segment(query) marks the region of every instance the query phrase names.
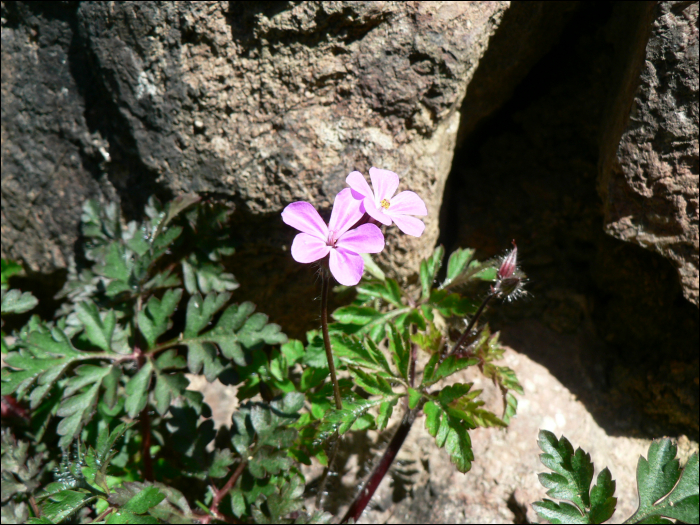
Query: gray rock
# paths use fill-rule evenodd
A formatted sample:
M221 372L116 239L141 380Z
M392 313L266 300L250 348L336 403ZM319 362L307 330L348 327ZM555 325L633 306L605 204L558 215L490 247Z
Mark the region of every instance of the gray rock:
M257 230L259 239L266 238L265 231L279 229L279 212L290 202L304 199L327 211L349 172L375 166L396 171L402 178L402 187L421 193L429 208L426 233L418 240L390 232L387 260L403 277L416 271L418 260L430 252L438 236L438 217L445 181L450 169L459 119L459 109L468 83L508 2L413 4L398 2L312 2L299 4L126 2L114 4L88 3L47 12L22 4L10 7L16 26L3 28L3 187L13 192L13 199L3 199L3 254L23 260L30 268L45 270L65 267L74 247L81 199L99 194L99 165L84 166L90 130L102 130L110 145L95 152L105 154L109 184L121 197L122 207L135 215L151 192L166 197L190 191L222 193L253 217L266 217ZM53 186L38 199L35 193L48 184L70 188L70 196L62 196ZM91 75L75 79L73 69L89 68ZM57 44L46 39L53 32L63 36ZM83 113L102 111L87 123ZM37 159L22 158L23 147Z
M626 67L615 102L611 109L606 136L601 146L600 175L599 188L605 204L605 231L614 237L659 253L672 262L678 271L684 296L698 306L698 267L699 253L698 212L699 156L698 135L698 4L688 2L661 2L656 7L640 4L639 24L627 57Z

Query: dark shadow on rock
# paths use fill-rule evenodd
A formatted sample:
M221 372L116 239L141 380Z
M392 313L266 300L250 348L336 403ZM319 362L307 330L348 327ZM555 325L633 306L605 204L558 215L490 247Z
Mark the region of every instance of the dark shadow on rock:
M599 145L612 88L610 80L620 61L613 31L620 22L617 4L580 4L559 39L513 91L512 97L488 118L479 123L456 152L441 220L441 242L450 250L460 247L476 247L479 259L504 253L513 238L517 241L523 269L529 275L528 298L493 308L489 316L495 328L503 329L503 341L548 367L569 390L578 395L599 423L609 434L648 437L684 433L698 439L698 316L696 307L683 299L675 269L667 260L647 250L612 239L603 232L602 202L597 190Z

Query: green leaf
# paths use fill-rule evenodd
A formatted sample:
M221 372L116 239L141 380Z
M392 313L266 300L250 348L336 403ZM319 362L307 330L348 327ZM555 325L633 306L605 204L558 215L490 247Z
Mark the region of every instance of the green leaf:
M229 468L236 460L233 455L231 450L227 448L222 450L218 449L214 450L214 456L209 467L208 475L214 478L221 478L229 474Z
M544 453L540 457L543 464L554 472L539 474L539 480L548 490L547 495L560 499L571 501L574 505L566 502L559 504L547 499L534 503L533 507L539 516L553 523L601 523L609 519L615 510L617 500L614 496L615 484L607 467L599 473L594 487L590 490L594 468L589 455L579 448L575 452L569 441L564 436L559 441L554 434L545 430L540 430L538 444Z
M388 303L392 304L399 307L403 306L401 302L402 293L398 283L392 279L387 279L383 282L377 283L376 282L370 283L363 282L356 287L358 294L363 294L368 296L382 299Z
M443 334L435 327L434 323L429 322L424 330L411 335L411 341L423 350L431 354L434 354L440 351L443 343Z
M387 427L388 422L392 415L394 406L398 403L399 398L398 396L388 401L386 401L380 404L378 416L376 422L378 431L382 430Z
M351 306L341 307L334 312L333 316L341 325L334 324L329 327L329 330L359 337L368 334L376 343L385 337L385 328L390 320L411 311L410 307L397 308L382 314L373 308L350 305Z
M167 269L164 271L158 273L143 286L143 291L153 291L162 288L172 288L181 286L182 284L178 276L173 274L171 270Z
M128 289L130 289L129 282L133 262L127 253L126 248L118 243L114 242L108 246L104 262L95 266L94 269L97 274L119 282ZM113 296L117 294L115 294L107 294Z
M444 446L449 455L452 462L460 472L465 473L469 471L471 467L471 462L474 459L469 436L467 426L448 413L441 404L430 401L424 405L424 412L426 416L426 428L431 435L436 438L436 443L440 448Z
M494 267L487 267L489 268L484 268L477 272L473 276L474 278L489 282L496 280L497 274L498 269Z
M1 282L2 290L7 290L9 287L9 278L15 275L20 275L23 273L23 269L21 265L14 260L2 258L0 261L0 278Z
M384 281L386 277L383 271L378 267L369 254L360 254L363 259L364 263L364 270L371 275L381 281Z
M422 395L420 391L414 389L409 387L408 392L409 408L414 409L418 404L422 397Z
M441 265L444 254L444 247L441 245L436 247L432 255L426 260L421 261L420 268L420 278L423 298L428 298L433 284Z
M280 349L282 353L290 364L296 363L300 361L305 354L304 347L301 341L297 340L289 340L286 344L281 345Z
M151 223L155 229L154 233L151 237L151 242L156 241L160 234L166 230L166 226L180 213L192 205L201 201L201 197L194 193L186 193L178 196L166 204L164 211L160 212L158 209L159 205L154 199L150 199L145 212L152 218Z
M78 318L84 326L87 337L90 342L99 348L107 352L111 352L111 344L112 338L116 325L116 316L113 310L105 312L101 315L96 305L92 301L81 303L77 305L75 310Z
M239 284L232 273L225 273L221 265L203 261L195 254L191 254L188 259L182 261L183 275L186 289L191 294L197 293L198 291L206 295L213 291L218 292L232 291L238 288Z
M108 515L105 523L109 525L118 524L128 524L132 525L141 524L155 524L160 523L155 517L148 515L137 515L130 511L122 509L120 509Z
M616 508L617 498L613 497L615 492L616 484L612 477L608 468L604 468L599 474L597 478L596 484L591 491L591 509L589 518L592 523L602 523L611 518Z
M371 339L367 338L361 340L353 336L333 335L331 338L331 344L335 355L342 361L348 364L366 368L389 375L393 375L384 354Z
M122 508L135 514L145 514L150 508L154 507L165 499L165 495L160 492L155 486L144 487L143 490L131 498Z
M95 457L98 465L105 471L116 451L114 449L117 441L132 427L137 423L136 422L122 423L117 426L110 433L108 427L104 427L98 436L98 438L95 449Z
M170 319L177 307L182 295L182 289L167 289L161 300L154 296L151 297L145 307L138 313L139 328L148 344L148 348L155 346L156 340L171 327L172 323Z
M16 314L23 313L32 309L38 304L38 299L29 292L22 293L20 290L12 289L7 291L3 290L2 293L1 312L3 315L8 314Z
M353 367L349 367L350 371L355 378L358 385L371 394L383 396L391 396L395 395L390 384L385 379L378 375L366 373L360 369Z
M332 408L326 413L323 421L319 428L319 436L324 441L336 432L341 435L351 429L355 422L367 413L369 409L381 403L383 399L361 399L343 398L343 409L339 410Z
M97 499L97 496L91 496L82 492L71 490L65 490L51 495L48 501L41 508L43 516L55 523L59 523L67 519L83 507Z
M148 388L153 367L149 359L143 365L139 371L130 379L125 388L127 397L125 405L129 417L134 418L145 408L148 400Z
M579 448L574 452L573 448L569 441L563 436L559 441L554 434L545 430L540 430L538 444L544 453L540 455L541 462L555 473L549 474L544 473L539 475L540 482L548 489L547 494L552 497L572 501L582 512L590 506L589 491L593 476L593 465L588 454Z
M186 361L183 357L178 355L176 350L170 349L164 352L156 359L155 364L156 369L161 371L168 369L184 369L187 365Z
M457 294L450 294L445 290L431 290L428 303L438 310L442 316L447 318L452 317L464 317L468 315L476 313L478 307L477 303L468 298L463 298Z
M230 293L217 294L212 292L203 299L199 293L194 293L188 301L187 310L186 326L183 335L187 338L194 337L210 323L216 313L227 303L231 296Z
M150 520L154 518L167 523L181 523L183 518L192 514L186 499L182 493L175 489L158 482L152 483L126 482L120 486L115 488L109 496L109 501L112 506L119 508L123 508L132 499L149 487L157 488L160 493L166 497L156 505L151 507L147 510L148 514L139 515L136 519L145 521L136 521L133 523L146 523L146 519ZM155 498L154 493L150 491L149 498Z
M457 280L466 269L474 254L475 250L471 249L457 249L449 257L447 273L445 281L441 284L440 289L448 288L453 282Z
M50 332L45 325L39 324L36 330L30 332L25 340L19 343L25 348L8 353L4 360L7 366L2 369L2 395L16 394L18 398L23 397L26 392L34 387L30 397L30 408L35 409L41 402L69 366L79 361L85 355L76 350L64 332L58 328L53 328Z
M189 384L189 380L181 373L175 374L165 374L156 370L156 384L154 392L155 405L158 412L161 416L165 414L170 407L172 402L184 392Z
M466 284L473 280L493 281L496 277L499 263L499 261L495 259L483 263L471 259L473 255L473 250L469 249L458 250L452 254L448 263L448 273L444 282L440 285L439 290L453 289ZM454 256L454 263L451 261Z
M449 356L441 363L437 367L434 371L428 374L429 368L426 366L422 384L428 386L459 371L479 363L478 359L472 358L466 358L454 356ZM434 360L436 365L439 358L436 353L427 364L431 365Z
M400 333L393 325L389 325L388 328L389 348L393 359L399 371L399 375L405 379L408 379L408 368L411 352L411 344L407 330Z
M239 305L231 305L225 310L214 328L199 335L194 335L202 324L202 319L210 318L206 311L218 306L219 300L212 300L208 308L206 301L202 304L196 302L199 300L193 297L188 305L188 312L197 312L196 320L188 323L188 336L182 339L180 343L188 346L188 364L191 373L198 373L203 362L205 367L205 375L213 380L206 370L207 363L215 363L215 349L211 344L216 344L224 358L232 360L239 366L243 367L247 364L244 350L251 351L257 348L264 343L272 345L286 343L288 339L286 335L280 332L280 328L278 324L267 323L268 317L261 313L254 313L255 307L252 303L246 302ZM217 366L223 370L223 364Z
M545 498L544 500L533 503L532 505L537 514L542 518L553 524L585 524L592 523L587 516L583 515L577 507L568 503L563 503L559 504Z
M647 458L640 457L637 468L637 476L639 499L639 508L627 522L640 522L661 517L676 519L686 523L694 523L698 521L699 504L698 487L699 478L698 471L698 454L694 452L681 472L679 461L675 458L677 449L670 439L666 438L660 440L656 440L650 445Z

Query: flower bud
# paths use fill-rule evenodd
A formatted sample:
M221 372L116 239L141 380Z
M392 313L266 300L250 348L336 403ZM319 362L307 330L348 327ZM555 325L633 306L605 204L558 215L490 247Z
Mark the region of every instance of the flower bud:
M517 247L514 240L513 242L514 248L503 260L497 274L497 278L499 281L503 279L512 278L517 268Z
M525 277L517 266L517 247L514 240L513 243L514 248L503 258L496 277L496 283L492 288L492 293L508 300L514 300L526 293L523 288Z

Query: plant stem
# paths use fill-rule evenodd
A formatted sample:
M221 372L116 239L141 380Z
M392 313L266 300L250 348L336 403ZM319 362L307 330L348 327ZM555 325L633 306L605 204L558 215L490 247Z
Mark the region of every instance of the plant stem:
M145 480L150 481L154 481L154 477L152 461L150 452L151 442L151 432L150 417L148 411L148 406L141 411L140 417L141 423L142 445L143 469L143 475Z
M217 508L223 499L232 489L244 470L247 464L247 461L243 460L238 466L226 484L219 490L214 490L214 495L211 508L210 509L211 514L218 519L224 519Z
M336 374L331 346L328 328L327 312L328 308L328 296L330 276L328 270L324 268L323 274L322 295L322 303L321 314L323 338L330 373L334 391L335 405L338 410L342 410L342 403L339 386Z
M366 484L357 496L340 522L345 523L351 519L357 522L369 502L377 489L408 435L414 421L417 415L422 408L422 402L419 406L412 410L407 410L397 430L382 457L379 463L371 475Z
M422 402L414 410L407 409L400 425L387 448L379 463L372 473L366 484L350 506L340 523L345 523L351 519L358 520L380 484L408 435L413 423L424 406ZM469 335L490 301L496 294L491 292L485 299L463 333L455 344L449 355L453 355L467 339ZM415 374L415 356L412 352L410 376L409 381L412 387Z
M323 509L324 499L326 495L325 488L328 480L328 476L333 467L337 454L340 440L338 432L336 431L331 439L330 453L328 456L328 464L324 470L320 481L318 485L316 500L316 507L319 509Z
M458 340L453 347L451 351L448 355L453 355L457 352L460 347L467 339L473 328L480 317L483 313L487 305L490 301L497 294L489 293L471 320L469 324Z

